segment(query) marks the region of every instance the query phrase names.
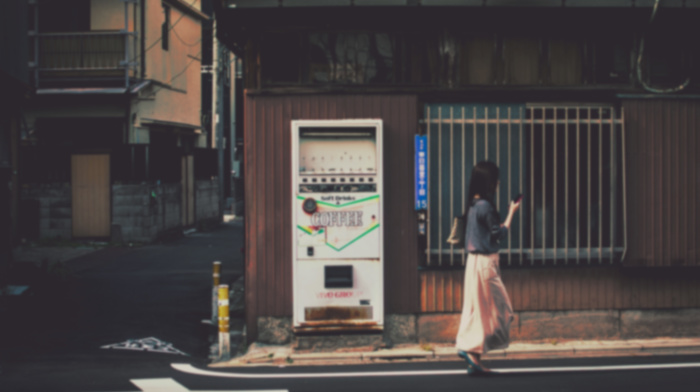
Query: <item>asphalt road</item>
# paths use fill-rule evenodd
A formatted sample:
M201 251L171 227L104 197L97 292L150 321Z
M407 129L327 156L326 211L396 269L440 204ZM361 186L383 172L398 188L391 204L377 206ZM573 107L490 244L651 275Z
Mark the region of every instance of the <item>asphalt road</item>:
M200 321L210 317L211 262L219 259L223 264L223 282L233 282L242 272L242 222L237 221L211 232L193 234L171 242L134 248L110 248L70 261L67 269L55 271L36 285L35 295L13 304L0 322L0 392L36 391L104 392L117 391L254 391L269 390L306 391L461 391L466 390L513 391L700 391L700 367L658 369L594 370L590 367L616 365L677 364L700 363L700 356L646 357L534 361L494 361L486 364L496 369L527 368L531 370L485 378L467 377L464 362L402 362L367 365L312 367L265 367L238 369L207 369L210 328ZM183 354L105 349L101 346L154 336ZM192 374L175 369L172 365L177 363L214 373L207 375ZM555 372L542 368L585 367L577 371ZM371 372L363 377L348 373Z
M84 369L86 378L107 377L110 369L118 370L143 360L146 367L159 355L171 360L176 356L198 363L207 363L213 327L203 324L201 320L211 318L212 261L222 261L222 283L233 283L243 272L243 221L234 220L213 231L194 233L175 240L138 247L109 247L67 262L64 267L55 268L48 274L30 273L33 295L13 298L11 303L5 303L0 322L0 391L27 390L47 391L42 380L54 377L62 381L51 385L53 390L68 390L62 386L74 376L77 383L64 385L81 385L78 370ZM108 350L100 347L150 337L172 344L173 348L187 355L180 355ZM232 322L240 322L234 313Z
M491 377L474 377L463 374L464 366L462 362L405 363L343 366L238 368L234 369L210 369L202 362L175 358L166 354L125 352L116 352L107 357L93 358L73 358L68 362L51 361L35 363L29 372L23 371L5 378L2 385L2 391L177 391L388 391L521 391L525 392L596 391L697 391L700 384L700 368L683 368L631 370L591 370L591 367L619 365L672 364L700 364L700 356L642 357L594 359L541 360L490 362L491 368L504 370L515 368L536 370L531 372L504 374ZM219 376L193 375L173 369L172 363L189 363L194 368L216 373ZM537 368L557 368L561 367L580 367L579 371L554 372ZM454 374L417 374L421 372L451 372ZM375 373L375 375L353 376L357 372ZM388 372L400 372L400 375L379 375ZM231 373L245 374L248 378L242 378Z

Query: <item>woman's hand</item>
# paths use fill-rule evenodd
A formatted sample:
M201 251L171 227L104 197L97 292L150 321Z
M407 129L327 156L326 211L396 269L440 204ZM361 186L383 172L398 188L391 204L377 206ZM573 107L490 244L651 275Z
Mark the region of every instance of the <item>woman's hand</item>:
M520 208L521 204L522 201L516 202L512 201L510 202L509 211L509 215L512 215Z

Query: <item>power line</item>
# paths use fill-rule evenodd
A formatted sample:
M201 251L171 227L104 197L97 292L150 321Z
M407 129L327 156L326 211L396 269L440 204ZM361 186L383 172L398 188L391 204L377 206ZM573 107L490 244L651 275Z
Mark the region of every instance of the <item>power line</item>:
M187 69L196 61L198 61L198 57L202 52L201 48L200 50L189 62L180 72L170 78L165 84L170 85L173 81L186 72ZM162 89L166 87L163 86L161 87L157 87L157 88L153 90L152 94L154 95Z
M138 62L141 58L143 54L144 55L154 47L160 42L162 41L163 36L161 33L161 36L148 46L142 53L135 57L134 62ZM168 27L168 32L173 30L176 25L183 19L186 14L184 11L181 16L173 23ZM193 6L198 0L193 0L188 6ZM196 45L198 42L191 45L192 46ZM182 40L178 35L178 39ZM141 18L145 17L143 14ZM177 36L177 33L174 34ZM146 32L141 32L144 33ZM201 42L201 37L200 40Z
M175 36L180 42L186 46L191 47L193 47L200 43L202 40L201 38L195 42L191 44L188 43L183 40L178 34L176 30L172 29L171 31L173 32Z

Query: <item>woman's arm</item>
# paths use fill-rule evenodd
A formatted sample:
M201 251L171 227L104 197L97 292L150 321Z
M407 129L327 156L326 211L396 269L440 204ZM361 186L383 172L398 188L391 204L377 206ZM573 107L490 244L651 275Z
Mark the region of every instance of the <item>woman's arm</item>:
M505 220L502 225L504 227L508 229L509 229L512 221L512 219L515 213L519 208L520 206L520 202L516 203L512 201L511 202L509 208L509 212Z

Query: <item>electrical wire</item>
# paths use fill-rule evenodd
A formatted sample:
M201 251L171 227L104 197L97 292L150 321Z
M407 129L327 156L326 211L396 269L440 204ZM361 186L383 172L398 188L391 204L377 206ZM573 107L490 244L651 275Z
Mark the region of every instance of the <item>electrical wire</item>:
M153 48L160 42L161 42L163 37L162 35L148 46L142 53L135 57L134 62L138 62L141 58L144 55ZM183 19L186 14L183 12L181 16L173 23L168 27L168 31L174 31L174 27ZM198 42L192 45L188 45L175 33L178 39L184 44L188 46L195 46ZM188 6L193 6L198 0L193 0Z
M184 41L179 35L175 29L170 30L173 32L175 36L180 42L186 46L191 47L193 47L199 44L202 40L201 38L195 42L191 44Z
M200 50L189 62L180 72L173 76L164 84L169 85L173 82L173 81L186 72L187 70L194 62L198 61L198 56L200 56L202 52L202 50ZM150 95L154 95L158 92L164 88L167 88L163 86L155 88Z
M686 78L685 82L678 86L671 88L665 89L661 89L655 88L647 84L644 80L642 73L642 64L644 48L644 36L642 36L640 40L640 45L638 54L637 58L636 67L637 78L646 91L654 93L662 94L673 93L680 91L684 89L689 85L690 81L690 77ZM652 12L650 20L649 25L651 25L653 21L658 10L658 7L660 3L660 0L655 0L655 3Z

